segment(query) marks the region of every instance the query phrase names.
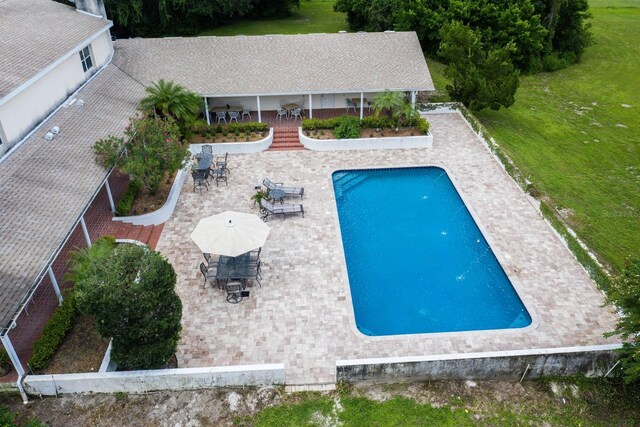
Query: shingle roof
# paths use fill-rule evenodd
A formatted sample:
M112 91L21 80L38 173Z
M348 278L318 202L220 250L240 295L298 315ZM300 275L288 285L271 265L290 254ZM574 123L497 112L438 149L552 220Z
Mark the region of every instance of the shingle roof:
M106 176L106 171L94 162L92 146L95 141L110 134L122 134L130 116L134 114L138 102L145 89L114 66L110 65L91 82L79 92L76 98L85 101L82 107L78 102L60 110L14 152L0 164L0 270L0 332L9 322L41 271L47 266L47 261L62 242L74 223ZM51 141L44 140L43 136L54 124L60 127L60 133Z
M48 0L0 0L0 100L8 94L52 63L75 48L81 43L93 35L111 26L111 22L77 12L74 7Z
M117 40L114 45L116 52L113 62L136 79L147 85L161 78L174 81L203 96L275 94L332 93L391 90L433 90L434 86L416 34L412 32L389 32L385 33L357 33L215 37Z

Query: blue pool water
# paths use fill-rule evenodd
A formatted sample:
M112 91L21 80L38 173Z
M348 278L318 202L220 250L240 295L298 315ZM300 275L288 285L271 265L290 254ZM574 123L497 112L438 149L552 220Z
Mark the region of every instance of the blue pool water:
M362 333L372 336L513 328L521 328L531 324L531 318L443 168L433 167L338 171L332 174L356 323Z

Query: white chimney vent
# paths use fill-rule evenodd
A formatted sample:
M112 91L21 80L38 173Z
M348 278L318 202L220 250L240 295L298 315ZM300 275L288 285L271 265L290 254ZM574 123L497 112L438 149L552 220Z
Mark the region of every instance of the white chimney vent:
M50 132L47 132L44 137L45 140L49 141L53 140L54 136L54 134Z
M57 126L53 126L50 131L52 134L57 135L60 131L59 127Z

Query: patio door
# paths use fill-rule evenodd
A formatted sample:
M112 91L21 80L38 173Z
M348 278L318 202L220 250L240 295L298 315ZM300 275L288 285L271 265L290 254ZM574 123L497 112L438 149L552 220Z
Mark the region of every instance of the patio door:
M321 99L321 103L320 108L325 109L329 109L334 108L334 94L322 94L320 95Z

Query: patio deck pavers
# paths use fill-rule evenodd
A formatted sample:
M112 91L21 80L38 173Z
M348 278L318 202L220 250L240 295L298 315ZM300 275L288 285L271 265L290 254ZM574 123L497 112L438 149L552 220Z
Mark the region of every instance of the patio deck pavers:
M340 152L274 151L230 156L231 173L228 186L213 187L201 194L193 192L191 182L185 182L175 213L165 226L157 247L174 266L178 275L177 290L183 302L183 333L178 352L179 367L196 367L275 363L285 363L287 385L330 384L335 381L335 360L451 354L596 345L616 342L615 338L605 339L602 334L613 329L616 320L610 309L602 307L603 296L535 208L457 114L429 115L434 136L432 149L346 151ZM378 337L366 337L355 330L330 174L338 169L416 165L438 165L446 168L501 264L534 318L534 325L524 330L485 331ZM305 217L274 218L269 221L272 231L262 253L263 286L251 288L251 297L236 305L226 303L223 292L211 286L204 287L202 275L196 270L203 257L189 236L199 219L228 209L258 213L249 199L264 177L305 188Z

